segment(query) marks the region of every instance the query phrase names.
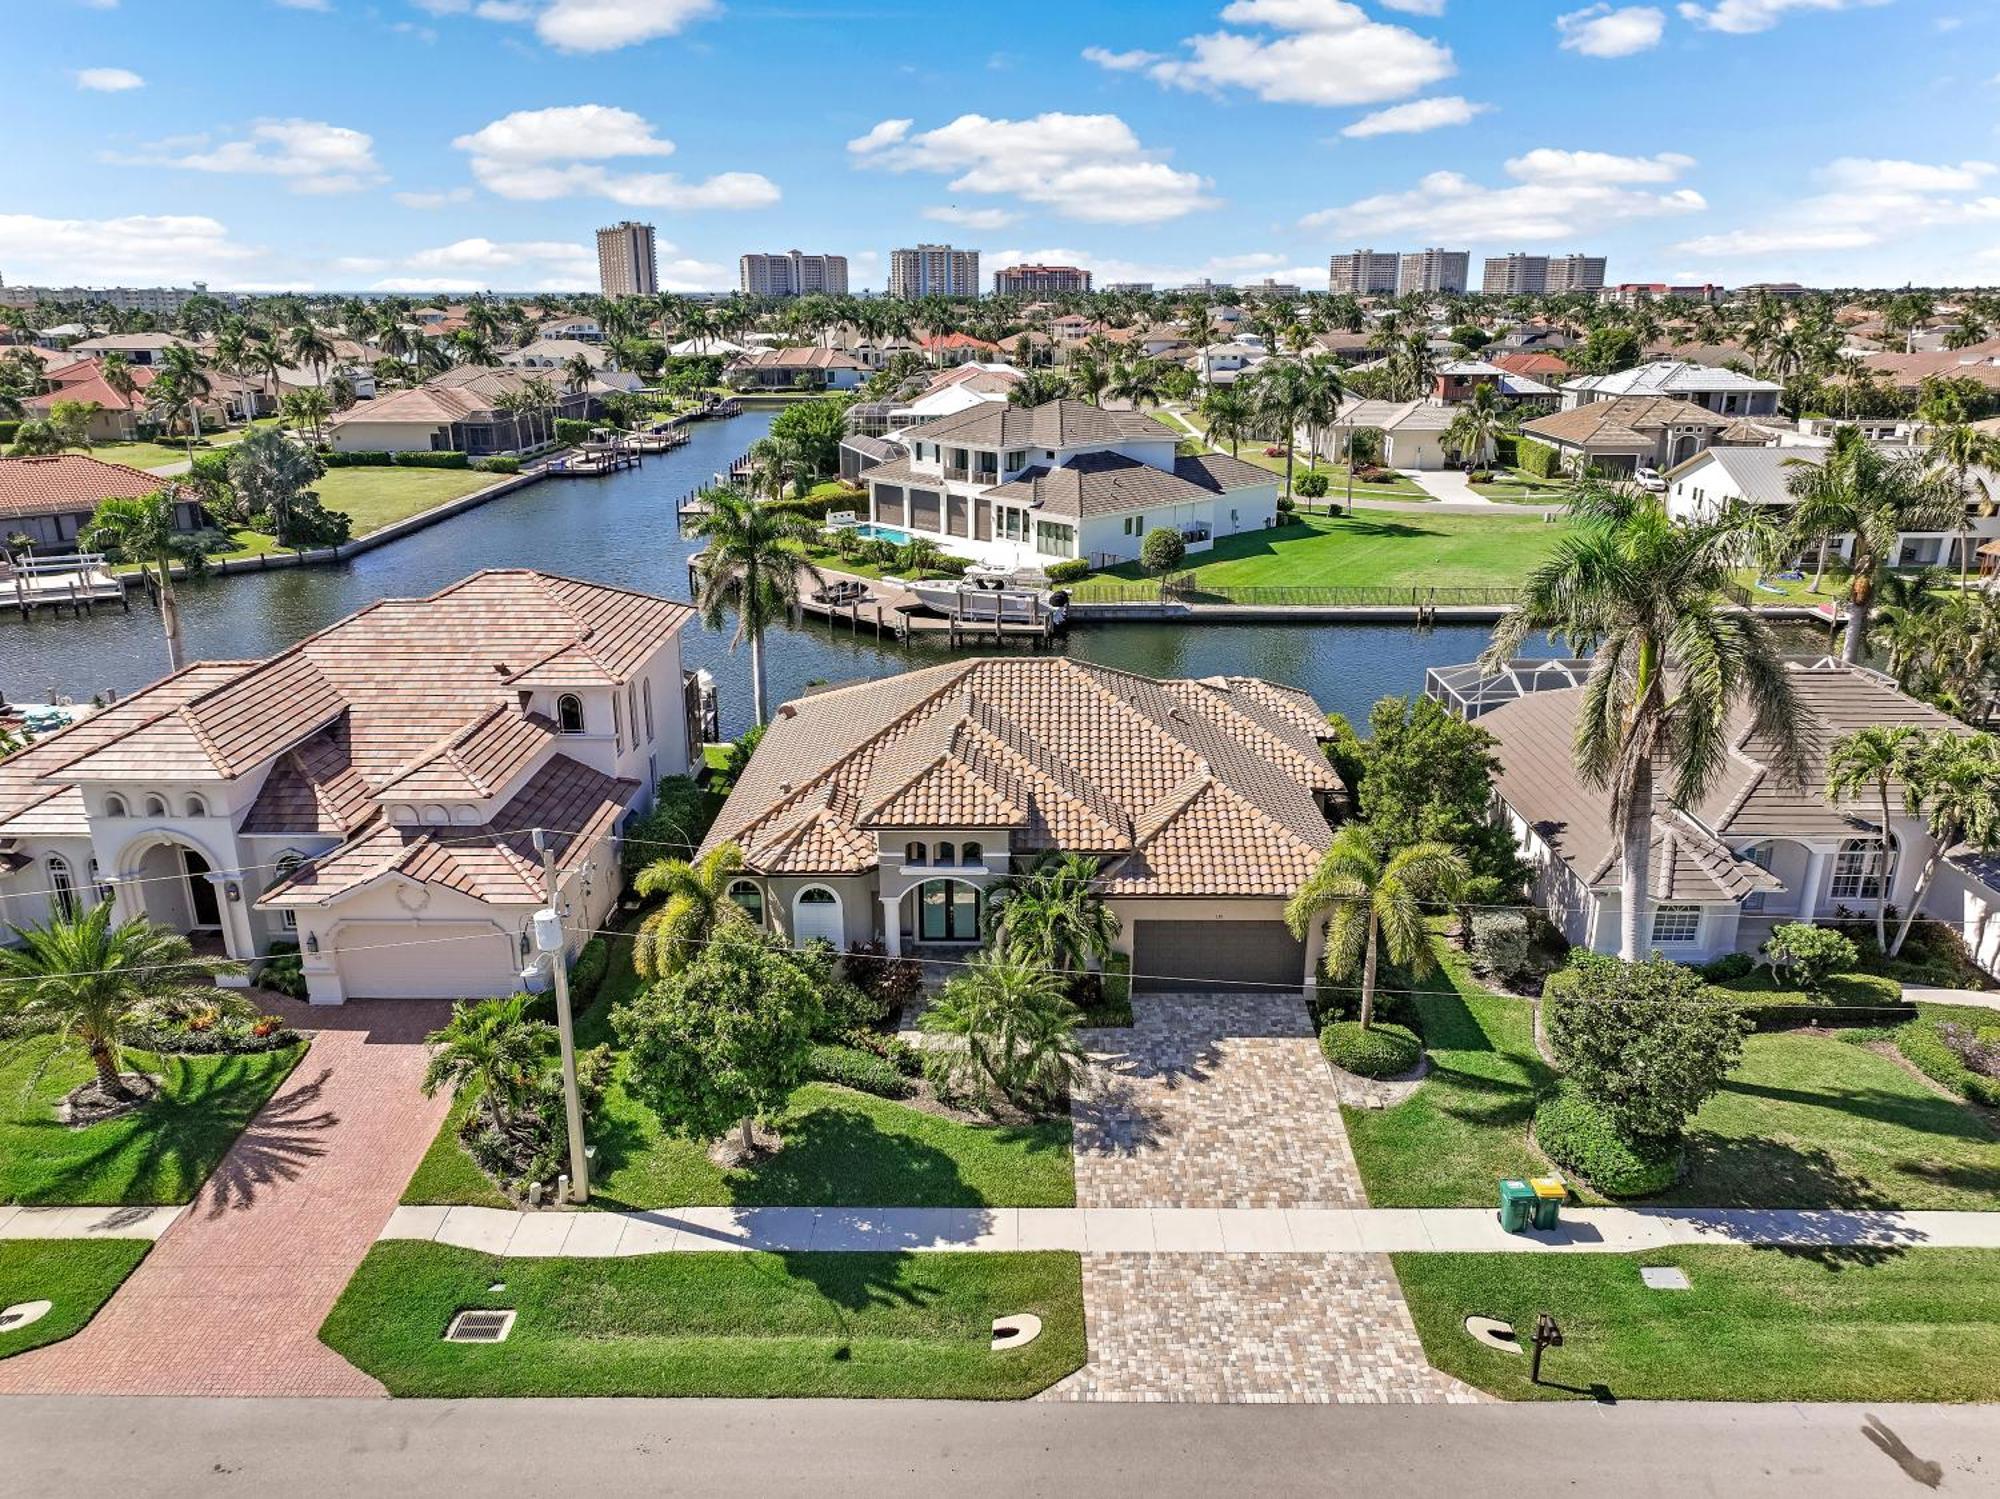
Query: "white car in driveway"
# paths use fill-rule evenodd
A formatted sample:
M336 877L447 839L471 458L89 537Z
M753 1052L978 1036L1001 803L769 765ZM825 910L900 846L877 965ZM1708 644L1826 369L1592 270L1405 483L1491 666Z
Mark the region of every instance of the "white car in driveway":
M1641 489L1650 493L1664 493L1668 485L1663 477L1656 469L1649 467L1640 467L1635 471L1634 480Z

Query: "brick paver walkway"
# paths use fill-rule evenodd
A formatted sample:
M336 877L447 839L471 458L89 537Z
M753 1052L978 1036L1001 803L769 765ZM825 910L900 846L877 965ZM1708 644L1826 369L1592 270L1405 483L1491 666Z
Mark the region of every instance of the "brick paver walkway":
M1337 1094L1300 998L1295 995L1139 996L1132 1028L1084 1032L1095 1063L1090 1083L1073 1102L1078 1204L1084 1207L1360 1207L1366 1199L1341 1120Z
M442 1003L359 1002L328 1011L281 1003L272 1006L318 1032L294 1073L239 1138L195 1202L88 1327L72 1339L0 1363L0 1393L225 1396L381 1395L382 1387L318 1342L317 1328L386 1220L448 1108L448 1098L424 1099L417 1086L426 1062L421 1040L447 1013Z

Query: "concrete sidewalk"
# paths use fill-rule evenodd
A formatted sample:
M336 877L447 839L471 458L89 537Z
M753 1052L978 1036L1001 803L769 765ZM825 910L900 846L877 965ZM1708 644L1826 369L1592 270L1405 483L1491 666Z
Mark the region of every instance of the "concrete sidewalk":
M693 1207L632 1213L516 1212L474 1207L398 1207L381 1233L381 1239L432 1241L509 1257L605 1257L712 1250L856 1252L1068 1250L1098 1254L1370 1254L1388 1252L1624 1252L1696 1244L1784 1245L1805 1247L2000 1248L2000 1212L1585 1208L1565 1210L1563 1227L1547 1233L1507 1234L1486 1209L1077 1208L907 1209Z
M59 1207L21 1207L0 1205L0 1240L115 1238L158 1240L187 1209L184 1205L111 1207L99 1206Z

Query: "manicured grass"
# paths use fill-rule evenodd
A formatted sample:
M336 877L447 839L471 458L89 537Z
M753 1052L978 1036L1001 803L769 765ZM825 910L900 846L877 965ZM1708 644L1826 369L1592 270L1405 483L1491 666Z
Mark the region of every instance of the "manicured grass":
M1526 517L1365 511L1345 516L1301 515L1295 525L1218 539L1212 549L1188 557L1197 588L1287 587L1446 588L1515 588L1552 552L1566 528ZM1096 575L1110 580L1141 581L1147 575L1133 562Z
M143 441L95 445L89 455L104 461L142 469L150 469L187 461L189 457L188 444L183 440L171 440L163 442ZM205 430L201 441L194 445L193 452L198 456L204 452L233 445L245 437L252 428L238 427L219 431Z
M1570 491L1566 488L1533 478L1506 476L1487 483L1474 483L1470 486L1477 494L1497 502L1540 505L1558 505L1568 502Z
M1035 1394L1083 1364L1085 1343L1079 1257L1074 1254L677 1253L614 1259L503 1259L432 1243L384 1242L374 1246L320 1330L324 1342L400 1396L459 1398L500 1396L803 1397L1018 1399ZM440 1336L457 1310L480 1307L513 1308L519 1315L505 1343L487 1346L446 1343ZM1042 1318L1043 1332L1023 1349L995 1353L989 1347L994 1318L1026 1311Z
M36 1300L51 1300L53 1307L41 1320L12 1331L0 1331L0 1360L70 1337L83 1328L152 1247L148 1240L101 1239L93 1240L0 1240L0 1307Z
M124 1070L161 1074L165 1078L165 1095L133 1113L76 1130L57 1122L53 1109L62 1096L89 1078L92 1069L81 1049L46 1037L32 1037L0 1047L0 1203L92 1205L170 1204L188 1202L245 1126L294 1067L305 1046L254 1055L182 1057L127 1051Z
M1534 1047L1531 1006L1527 1000L1482 992L1453 953L1446 968L1414 1002L1433 1070L1411 1098L1388 1110L1343 1108L1343 1117L1372 1207L1485 1206L1495 1202L1497 1180L1551 1168L1527 1138L1537 1093L1553 1075Z
M1781 1033L1751 1037L1738 1070L1692 1122L1689 1177L1654 1201L1709 1206L1886 1208L2000 1210L2000 1136L1980 1113L1934 1089L1897 1060L1823 1034Z
M949 576L934 569L925 569L914 574L892 563L877 563L857 558L843 557L830 549L808 544L802 549L807 559L825 572L877 580L894 577L914 581Z
M326 508L346 512L351 517L353 535L361 536L396 521L507 480L511 476L464 469L430 469L387 467L349 467L330 469L313 485Z
M593 1205L608 1209L644 1209L697 1205L896 1206L1073 1206L1075 1199L1070 1123L1066 1117L1021 1127L982 1126L963 1123L845 1088L815 1083L801 1087L771 1124L784 1139L783 1148L748 1170L723 1170L708 1159L705 1142L676 1137L628 1090L623 1062L587 1132L598 1152L593 1184ZM501 1198L456 1142L456 1111L443 1127L403 1195L408 1203L501 1203ZM630 944L619 942L598 1000L577 1022L579 1047L615 1040L609 1021L612 1008L639 983L629 961Z
M1502 1397L1519 1400L1570 1399L1599 1386L1618 1399L1725 1400L1990 1401L2000 1397L2000 1252L1976 1250L1783 1250L1706 1245L1629 1255L1396 1254L1392 1258L1429 1360L1441 1370ZM1525 1333L1542 1310L1555 1315L1566 1345L1545 1355L1542 1386L1529 1384L1529 1356L1486 1349L1466 1335L1462 1320L1471 1313L1506 1320ZM1679 1265L1692 1283L1688 1291L1652 1291L1640 1282L1641 1265Z
M1368 496L1423 501L1433 498L1419 486L1399 476L1388 484L1367 484L1357 481L1354 487L1356 499ZM1281 476L1285 473L1285 457L1268 455L1264 449L1275 444L1254 440L1239 444L1234 456L1245 462L1267 469ZM1193 437L1207 441L1207 425L1199 413L1163 410L1153 415ZM1329 500L1344 500L1347 477L1347 466L1339 461L1322 459L1316 467L1329 478ZM1308 471L1309 466L1303 454L1294 457L1293 479ZM1227 445L1209 444L1215 450L1228 454Z

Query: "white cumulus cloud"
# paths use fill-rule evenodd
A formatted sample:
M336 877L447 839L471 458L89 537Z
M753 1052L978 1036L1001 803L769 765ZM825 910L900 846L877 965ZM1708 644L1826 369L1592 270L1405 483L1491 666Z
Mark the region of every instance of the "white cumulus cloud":
M210 217L194 215L137 215L104 219L62 219L26 214L0 214L0 259L13 281L23 284L185 284L194 278L228 283L233 269L259 256L260 251L236 242L222 223Z
M1690 1L1679 5L1679 12L1686 19L1706 29L1729 34L1750 34L1771 30L1789 14L1796 12L1824 13L1887 4L1891 0L1718 0L1710 5Z
M1658 47L1664 35L1666 15L1660 8L1649 6L1630 6L1616 9L1610 3L1601 3L1578 11L1559 16L1555 22L1564 49L1599 58L1618 58L1632 55Z
M622 108L590 104L514 112L452 142L468 154L474 179L499 196L522 201L548 201L574 196L600 196L626 206L692 210L760 208L779 201L779 188L759 173L725 172L694 182L670 173L614 170L607 162L636 157L662 157L674 153L674 143L659 136L645 118Z
M1823 191L1778 207L1758 223L1684 242L1678 248L1693 255L1720 257L1869 248L1923 230L2000 221L2000 198L1985 190L2000 169L1988 162L1924 163L1903 160L1842 157L1812 174Z
M587 54L610 51L674 35L693 23L720 12L719 0L415 0L418 8L434 16L470 15L492 22L512 24L531 23L538 38L559 51Z
M92 67L78 70L74 75L77 87L81 90L103 92L120 92L141 89L144 85L144 79L138 74L128 69L113 67Z
M1008 227L1020 219L1020 214L1001 208L965 209L954 206L934 206L923 209L923 217L928 220L987 231Z
M291 192L325 196L359 190L382 182L386 176L374 156L372 137L360 130L297 118L259 120L241 137L217 141L201 136L154 142L129 156L108 155L107 159L119 164L165 167L218 174L274 176L285 180Z
M1440 96L1388 107L1370 114L1346 126L1340 133L1349 138L1365 138L1388 134L1419 133L1435 129L1469 124L1478 116L1491 110L1491 105L1472 102L1458 96Z

